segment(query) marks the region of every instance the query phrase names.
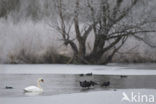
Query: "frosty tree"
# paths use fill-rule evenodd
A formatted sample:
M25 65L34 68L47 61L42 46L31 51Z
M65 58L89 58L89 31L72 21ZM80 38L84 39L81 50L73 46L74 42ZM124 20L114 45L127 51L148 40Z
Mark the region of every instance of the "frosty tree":
M64 45L70 45L70 46L73 51L73 56L71 62L70 60L71 63L96 64L106 64L111 61L116 52L121 48L129 37L134 37L144 42L152 47L154 47L153 45L148 42L143 38L144 34L148 35L148 33L152 32L156 31L151 28L148 27L152 24L153 26L154 20L149 16L152 14L143 12L145 9L141 3L143 3L143 1L139 0L129 0L131 1L123 0L97 0L99 1L86 0L81 3L83 1L77 0L75 0L73 8L72 7L73 13L69 15L68 16L68 20L67 18L65 5L63 1L64 0L57 0L56 5L58 9L57 13L59 18L58 25L54 28L61 34L62 40L64 43ZM80 25L82 22L80 19L82 18L82 14L81 11L87 11L84 13L86 13L88 17L88 21L84 22L83 20L83 29ZM87 43L87 39L92 33L94 38L92 47ZM87 47L90 47L91 51L90 54L86 52ZM74 27L74 31L72 31L71 27ZM139 8L139 12L137 11ZM141 6L140 8L138 7ZM135 14L133 13L136 12Z

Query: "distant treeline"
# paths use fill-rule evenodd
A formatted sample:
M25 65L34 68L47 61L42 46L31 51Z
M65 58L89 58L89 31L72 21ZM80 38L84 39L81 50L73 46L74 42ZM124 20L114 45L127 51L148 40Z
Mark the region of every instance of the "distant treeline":
M56 11L57 6L56 1L58 0L0 0L0 18L5 18L6 20L9 16L10 17L14 20L17 21L21 20L25 19L24 20L28 18L33 20L36 21L43 19L52 19L56 16L57 10ZM68 15L69 17L71 13L70 8L72 6L67 6L64 8L64 12L66 12L66 15L68 19ZM73 5L74 7L74 4L75 0L65 0L64 3L69 5ZM86 15L87 10L86 8L82 8L82 14ZM82 2L83 5L84 3L84 1L80 1Z

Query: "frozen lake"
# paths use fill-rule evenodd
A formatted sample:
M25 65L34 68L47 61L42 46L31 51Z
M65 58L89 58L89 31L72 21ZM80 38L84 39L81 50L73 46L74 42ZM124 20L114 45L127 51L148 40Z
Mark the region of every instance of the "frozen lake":
M44 78L45 82L41 85L44 89L44 93L36 96L48 96L62 94L66 94L84 92L100 91L104 91L108 90L112 91L115 89L156 89L156 82L155 84L156 76L156 69L156 65L154 64L150 64L146 65L142 64L134 65L131 64L127 65L122 65L110 64L112 65L104 66L87 66L75 65L77 66L71 65L0 65L0 97L18 97L33 96L30 94L25 94L22 89L30 85L36 85L36 80L41 77ZM93 88L86 90L82 89L79 84L79 81L83 81L86 80L92 80L98 83L103 83L101 82L109 81L111 82L110 87L106 88L99 85L97 85ZM84 73L91 73L92 71L93 75L94 76L82 76L84 77L79 76L79 74ZM121 78L120 75L128 75L128 77L126 78ZM12 89L5 89L6 86L10 86L14 88Z
M156 64L110 64L106 66L102 65L58 65L56 64L52 65L48 64L40 65L33 64L35 65L0 65L0 74L76 74L87 73L91 73L99 75L156 75Z
M60 94L66 94L83 92L100 91L104 91L108 90L112 91L115 89L156 89L156 85L155 80L156 80L156 76L129 76L126 78L120 78L120 76L112 75L114 76L108 75L97 75L81 77L78 75L66 75L68 74L63 75L62 73L62 75L56 74L58 75L52 74L34 74L36 75L30 74L1 74L0 77L0 97L16 97L33 96L33 94L29 93L24 93L23 88L24 88L31 85L36 85L36 80L41 77L44 78L45 82L42 84L40 85L43 87L44 91L42 94L36 95L34 96L48 96ZM82 89L80 86L78 82L82 80L92 80L96 82L101 83L105 81L110 81L111 83L109 87L108 88L102 87L99 85L93 86L95 87L88 89L90 90ZM14 88L12 89L5 89L5 86L11 86Z

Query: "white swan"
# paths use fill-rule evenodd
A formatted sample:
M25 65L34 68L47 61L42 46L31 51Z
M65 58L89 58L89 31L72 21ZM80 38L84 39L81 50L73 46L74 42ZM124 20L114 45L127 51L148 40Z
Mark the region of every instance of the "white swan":
M43 82L45 81L41 78L39 78L37 82L37 86L31 86L24 88L24 92L33 92L31 93L38 92L43 92L43 90L40 85L41 82Z

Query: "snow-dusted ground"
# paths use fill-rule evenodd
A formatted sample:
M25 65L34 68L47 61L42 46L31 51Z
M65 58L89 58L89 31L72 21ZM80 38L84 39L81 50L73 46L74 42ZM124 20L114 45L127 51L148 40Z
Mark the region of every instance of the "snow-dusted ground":
M135 67L119 66L113 65L109 66L104 66L94 65L96 66L88 65L58 65L54 64L56 65L0 65L0 74L74 74L87 73L91 73L99 75L156 75L156 70L153 70L154 68L156 69L156 67L152 68L152 69L144 67L140 68Z
M85 93L66 94L51 96L47 96L29 97L24 97L6 98L0 98L0 103L3 104L155 104L156 90L138 89L128 89L130 90L126 90L108 91L101 91ZM135 98L137 102L133 101L134 102L122 101L121 101L123 97L123 92L128 96L131 101L131 93L134 93L136 96L136 98ZM139 96L141 97L142 95L146 95L148 100L147 102L146 102L145 98L143 102L138 102L138 98ZM149 97L150 95L154 96L154 102L148 102L150 97Z

